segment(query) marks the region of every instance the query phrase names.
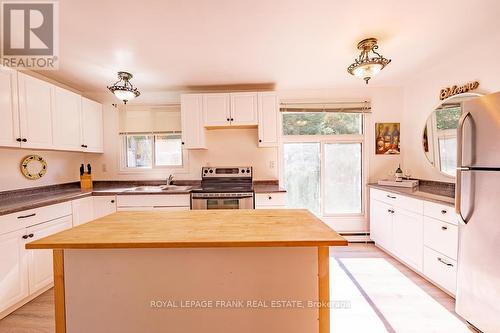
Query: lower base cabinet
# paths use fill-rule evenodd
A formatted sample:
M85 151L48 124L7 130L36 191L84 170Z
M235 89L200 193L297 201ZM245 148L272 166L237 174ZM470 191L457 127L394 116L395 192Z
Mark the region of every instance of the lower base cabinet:
M422 271L423 249L423 215L418 214L401 209L395 208L393 213L394 217L393 226L393 252L409 265L420 272Z
M451 207L432 202L424 201L380 190L370 189L370 237L376 244L407 265L424 276L450 294L455 295L456 287L458 236L458 226L451 213Z
M94 219L94 197L87 197L79 199L72 201L72 206L73 226L77 226L91 221Z
M93 196L93 219L97 219L113 213L116 212L116 197L114 196Z
M28 254L29 290L31 294L53 283L53 250L27 250ZM72 216L67 216L56 220L31 227L26 230L26 234L30 237L29 242L37 240L62 231L72 227Z
M255 209L287 209L286 202L286 192L272 192L270 193L255 193Z
M25 298L29 296L28 285L28 276L27 253L24 247L26 242L23 238L26 234L25 229L12 232L0 236L0 313Z

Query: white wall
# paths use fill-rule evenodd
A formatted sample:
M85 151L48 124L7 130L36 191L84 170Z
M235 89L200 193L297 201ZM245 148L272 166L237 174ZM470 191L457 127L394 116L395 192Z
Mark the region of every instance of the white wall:
M492 31L497 37L491 36L487 39L483 38L477 42L472 41L465 45L457 45L456 50L452 50L442 58L442 61L433 65L426 70L418 73L404 86L404 108L403 123L401 131L402 135L402 145L404 145L403 158L403 167L411 170L412 176L417 178L449 182L454 182L454 178L449 177L442 174L432 167L425 157L422 147L422 132L427 118L432 111L439 103L439 93L442 88L458 84L463 84L476 80L480 82L480 86L477 92L484 93L489 93L500 91L500 81L498 59L498 45L490 41L500 39L500 33Z
M43 151L37 151L21 149L5 148L0 148L0 191L10 190L49 185L65 183L79 181L79 168L84 159L83 153L73 152ZM20 162L29 154L37 154L41 156L46 160L48 165L47 172L43 177L37 180L31 180L24 177L20 170Z

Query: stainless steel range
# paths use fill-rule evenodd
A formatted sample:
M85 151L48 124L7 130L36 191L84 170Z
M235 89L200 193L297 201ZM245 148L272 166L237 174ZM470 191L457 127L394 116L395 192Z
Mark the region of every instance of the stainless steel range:
M202 189L192 191L191 198L192 210L222 209L254 209L254 195L253 186L252 167L202 167Z

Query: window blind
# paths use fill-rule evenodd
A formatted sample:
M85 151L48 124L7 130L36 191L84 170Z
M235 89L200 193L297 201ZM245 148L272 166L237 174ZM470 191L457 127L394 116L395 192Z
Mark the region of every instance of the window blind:
M282 102L280 105L280 112L323 112L358 113L371 113L371 107L370 102L366 101L362 102Z
M181 133L181 120L180 105L168 105L166 106L137 106L129 107L125 110L119 111L119 130L121 134L162 133Z

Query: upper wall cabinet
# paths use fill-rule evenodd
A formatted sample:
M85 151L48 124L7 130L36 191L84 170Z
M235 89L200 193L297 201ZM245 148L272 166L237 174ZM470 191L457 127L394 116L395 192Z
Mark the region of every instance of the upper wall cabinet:
M103 136L102 113L102 105L84 98L77 94L44 81L0 66L0 146L40 149L48 149L93 152L103 152L102 140Z
M278 145L278 135L279 131L278 126L279 105L278 98L275 92L263 92L258 94L258 136L259 138L258 147L273 147Z
M238 93L185 94L181 96L181 109L183 140L186 148L193 149L206 148L204 127L212 128L245 126L258 126L259 138L258 147L273 147L278 145L278 98L275 92L240 92Z
M81 96L67 90L57 87L55 89L55 106L53 110L53 143L55 148L65 150L72 150L76 151L81 150L81 105L82 107Z
M204 126L229 126L231 123L230 100L230 94L222 93L224 94L203 94L203 110Z
M102 104L93 101L86 98L81 98L81 120L82 124L81 129L81 146L84 152L103 153L103 115Z
M182 138L182 142L185 148L190 149L206 149L205 132L203 114L204 96L200 94L181 95L181 116Z
M54 148L52 137L53 130L52 119L52 114L55 86L44 81L19 73L18 74L20 123L21 141L21 147L25 148L50 149Z
M21 143L16 140L20 138L19 131L19 117L17 89L17 76L15 71L0 67L0 146L19 147Z
M204 94L203 105L204 125L208 127L242 126L257 125L258 119L258 94L252 92L250 93L233 93L211 94Z
M258 93L230 93L231 105L231 125L256 125L258 122Z

